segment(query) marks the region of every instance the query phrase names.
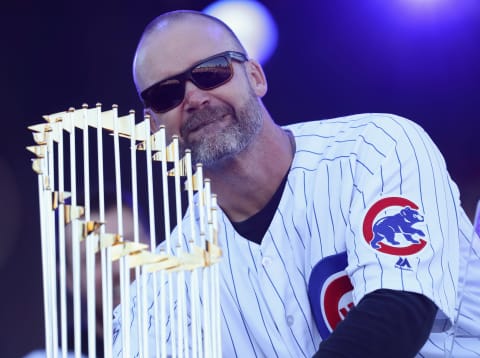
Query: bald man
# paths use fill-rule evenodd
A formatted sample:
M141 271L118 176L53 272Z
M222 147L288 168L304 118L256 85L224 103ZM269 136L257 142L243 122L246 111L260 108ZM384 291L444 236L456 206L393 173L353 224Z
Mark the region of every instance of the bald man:
M152 133L165 126L168 139L178 134L182 150L191 149L194 163L202 163L219 203L219 243L224 253L220 268L223 355L227 357L412 357L418 353L433 330L444 331L454 321L459 271L459 247L470 241L472 226L460 206L457 188L448 175L441 154L424 131L409 120L390 114L367 114L295 124L283 127L277 125L261 101L267 90L266 76L258 62L250 58L233 32L218 19L193 11L176 11L161 15L147 26L137 48L133 66L135 84L151 121ZM122 354L121 318L115 319L114 350L116 355ZM137 324L131 324L131 352L122 352L134 357L139 351ZM443 357L443 346L436 351ZM348 278L336 285L340 277Z
M267 84L262 68L255 60L231 60L235 76L222 86L208 91L199 91L190 80L185 83L184 100L179 106L163 113L157 113L151 108L146 108L145 112L150 115L152 131L156 131L161 123L166 126L167 138L179 133L181 148L191 148L193 163L203 163L207 176L212 179L213 191L218 194L219 204L233 221L242 221L261 210L272 196L288 170L292 160L292 142L288 133L275 124L260 100L267 92ZM198 61L226 50L246 52L235 37L220 24L202 16L188 15L188 26L183 18L184 13L178 13L156 24L151 24L140 42L134 61L134 78L139 93L152 86L158 81L179 73ZM173 66L164 66L169 62ZM231 187L237 188L232 192Z

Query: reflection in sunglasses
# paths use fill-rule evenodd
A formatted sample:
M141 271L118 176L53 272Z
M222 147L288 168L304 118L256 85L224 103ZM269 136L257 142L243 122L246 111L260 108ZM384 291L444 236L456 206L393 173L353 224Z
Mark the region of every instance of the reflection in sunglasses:
M233 76L233 68L231 62L234 60L241 63L247 61L246 56L240 52L232 51L227 51L212 56L197 63L182 73L163 80L156 83L141 92L141 97L146 108L151 108L154 112L163 113L168 111L176 107L183 101L185 93L185 84L187 79L203 90L211 90L224 84L230 80Z

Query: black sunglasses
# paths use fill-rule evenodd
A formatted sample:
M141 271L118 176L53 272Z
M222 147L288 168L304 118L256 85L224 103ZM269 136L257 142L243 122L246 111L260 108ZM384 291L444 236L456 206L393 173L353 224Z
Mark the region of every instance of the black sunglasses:
M210 90L220 86L228 82L233 76L233 71L232 60L243 62L247 61L247 57L242 53L234 51L226 51L207 58L197 63L182 73L163 80L154 84L141 92L140 96L143 100L145 107L150 108L155 112L159 113L163 113L168 111L179 105L183 101L185 94L185 84L188 79L202 90Z

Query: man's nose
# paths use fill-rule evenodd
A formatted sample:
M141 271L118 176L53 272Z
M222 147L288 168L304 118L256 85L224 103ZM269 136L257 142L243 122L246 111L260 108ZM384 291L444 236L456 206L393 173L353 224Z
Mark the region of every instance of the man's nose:
M202 90L190 81L186 81L185 88L185 93L184 104L185 110L190 111L198 109L205 105L209 103L210 98L210 94L206 90Z

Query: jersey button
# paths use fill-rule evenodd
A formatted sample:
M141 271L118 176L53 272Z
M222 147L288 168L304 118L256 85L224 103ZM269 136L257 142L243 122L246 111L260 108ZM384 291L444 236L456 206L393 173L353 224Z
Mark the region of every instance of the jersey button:
M288 326L292 326L294 323L294 317L292 315L288 315L286 318L286 321Z
M262 258L262 265L266 267L268 266L272 263L272 259L270 257L266 256Z

